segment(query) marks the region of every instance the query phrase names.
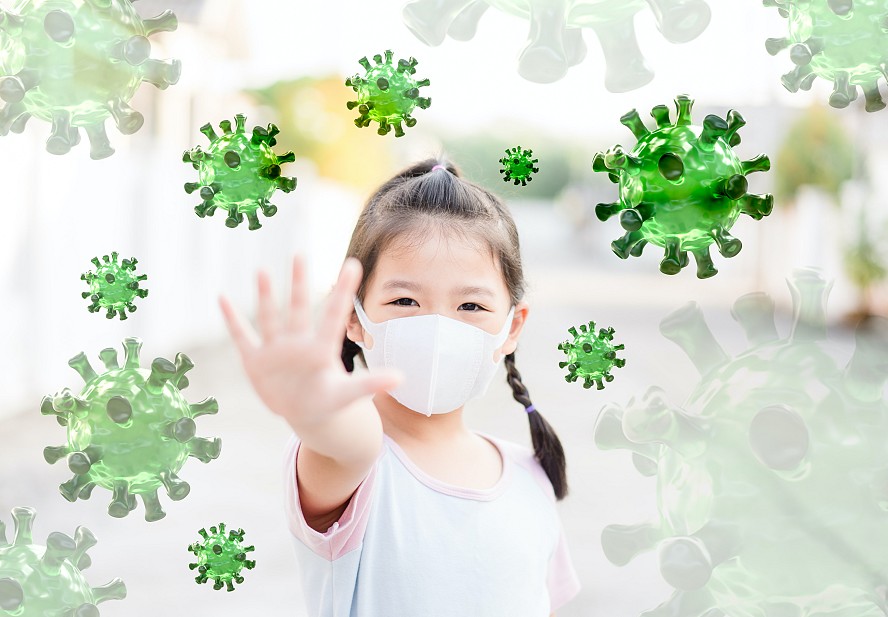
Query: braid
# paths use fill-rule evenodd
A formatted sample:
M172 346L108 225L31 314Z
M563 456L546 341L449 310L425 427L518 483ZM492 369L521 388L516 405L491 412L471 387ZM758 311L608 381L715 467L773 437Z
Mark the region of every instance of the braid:
M354 371L354 359L362 349L354 342L350 340L346 335L343 341L343 344L341 354L341 358L345 368L350 373Z
M552 484L557 500L563 499L567 495L566 462L562 445L551 426L534 407L527 415L529 421L535 457L542 466ZM532 405L528 392L515 365L514 352L505 356L504 361L507 374L507 381L512 390L514 399L527 409Z

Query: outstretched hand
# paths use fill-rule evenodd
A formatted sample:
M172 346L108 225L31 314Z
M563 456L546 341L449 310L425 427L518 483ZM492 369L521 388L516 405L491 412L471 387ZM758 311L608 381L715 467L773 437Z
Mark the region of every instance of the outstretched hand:
M362 397L393 388L403 377L400 373L388 370L361 374L349 374L342 365L341 354L345 326L353 308L353 297L361 281L362 267L357 259L350 257L345 260L336 283L323 309L316 329L311 328L303 260L297 255L293 261L291 294L288 308L282 316L276 308L268 274L261 270L257 276L259 293L258 314L259 335L233 307L225 296L220 296L219 301L228 329L240 353L244 368L254 389L267 407L293 424L308 425L321 420Z

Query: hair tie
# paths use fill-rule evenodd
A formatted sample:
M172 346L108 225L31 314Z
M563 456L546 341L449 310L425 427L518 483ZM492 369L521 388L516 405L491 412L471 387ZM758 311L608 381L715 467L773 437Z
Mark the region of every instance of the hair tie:
M440 169L443 170L447 171L447 170L446 166L438 164L436 164L436 165L432 167L431 172L433 172Z
M532 404L524 408L527 413L531 413L535 411L536 411L536 409L534 405Z

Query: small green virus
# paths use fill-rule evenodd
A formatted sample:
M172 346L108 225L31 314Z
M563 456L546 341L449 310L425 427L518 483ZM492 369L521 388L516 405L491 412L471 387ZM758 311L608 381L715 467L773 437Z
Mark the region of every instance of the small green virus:
M519 146L504 150L507 155L499 160L500 164L504 166L500 171L504 176L504 181L507 182L511 180L516 185L520 184L524 186L533 179L531 174L539 172L539 168L534 165L540 161L533 158L533 154L532 150L525 150Z
M197 557L197 563L188 564L191 570L197 569L199 574L194 580L201 585L211 579L215 581L213 587L217 591L227 585L227 591L235 591L233 581L239 584L243 583L244 579L241 573L244 568L252 570L257 562L246 559L246 553L254 551L254 546L243 547L244 532L241 528L236 531L230 530L226 536L224 523L220 523L218 527L210 527L209 535L204 527L199 532L204 541L191 544L188 549Z
M788 19L789 36L785 38L771 38L766 41L766 49L773 56L788 47L795 68L783 76L782 83L791 92L810 89L813 81L818 77L834 82L834 88L828 103L835 108L845 108L858 97L857 85L864 91L866 112L875 112L886 107L879 91L879 81L888 77L888 4L883 0L764 0L764 6L777 8L781 16Z
M96 256L91 260L96 268L96 272L88 271L80 276L88 284L90 291L81 294L84 299L89 297L93 303L87 309L94 314L102 309L107 309L106 317L111 320L117 312L121 320L128 319L124 311L134 312L138 308L132 303L136 297L145 298L148 294L148 289L140 289L139 282L147 279L147 275L135 275L136 266L138 262L134 257L129 260L125 259L118 265L118 252L112 252L110 258L107 254L103 256L103 264Z
M52 123L52 132L45 147L52 154L63 155L80 142L79 128L85 129L91 145L91 159L103 159L114 153L105 131L105 120L111 117L122 134L129 135L141 129L145 118L128 104L144 81L162 90L179 80L181 65L177 60L167 62L151 59L151 44L148 38L158 32L175 31L178 19L169 10L151 19L142 19L129 0L17 0L11 12L0 11L0 98L7 103L0 113L0 135L22 131L31 116Z
M195 417L218 413L218 404L212 396L196 404L189 404L181 393L189 384L185 374L195 366L187 355L178 353L174 363L162 358L153 360L150 370L140 368L139 353L142 342L136 338L126 338L123 342L125 358L123 367L118 366L117 350L108 347L99 353L106 371L98 375L82 352L68 362L86 382L78 396L66 388L56 395L43 397L41 414L56 416L59 424L67 427L67 445L45 448L44 457L51 465L64 457L74 477L60 486L61 495L70 502L88 498L96 485L112 491L113 497L108 509L110 516L121 518L136 508L136 495L140 496L146 507L146 521L157 521L165 516L156 491L162 486L173 501L185 499L191 487L177 476L189 456L206 463L220 456L221 440L196 437Z
M768 157L762 154L749 161L740 161L731 148L741 142L737 132L746 122L735 110L729 111L726 121L715 115L706 116L702 127L691 125L692 98L680 94L675 100L677 115L674 125L670 121L668 108L664 105L654 107L651 113L658 127L650 132L634 109L623 116L620 121L631 130L638 140L635 148L627 154L620 145L595 155L593 171L607 173L612 182L619 184L619 202L597 204L596 215L603 222L620 212L620 222L626 234L611 244L613 252L622 259L639 255L649 242L666 250L659 269L665 274L676 274L688 264L688 250L694 255L697 265L697 276L702 279L713 276L718 272L711 260L709 248L714 242L723 257L734 257L741 249L742 243L728 232L742 212L758 221L773 210L773 195L748 194L747 174L771 169Z
M0 615L19 617L99 617L97 605L109 600L119 600L126 597L126 587L119 577L100 587L91 587L81 572L92 564L87 551L97 544L95 536L85 527L76 527L74 538L58 532L50 533L45 546L34 544L32 536L32 527L37 511L28 507L17 507L12 509L15 530L12 545L7 542L4 523L0 521Z
M366 56L358 61L367 70L363 77L357 74L346 79L345 85L351 87L357 94L357 100L348 102L347 107L351 110L357 107L360 114L354 121L358 128L368 127L373 120L379 123L378 135L386 135L394 128L396 138L405 135L401 122L408 127L414 127L417 121L410 115L416 107L427 109L431 103L431 98L419 97L419 88L430 85L430 81L426 79L419 81L414 77L417 60L412 57L408 60L401 59L394 66L392 50L386 50L384 61L382 55L377 54L373 58L377 66L372 66Z
M261 228L257 213L260 209L267 218L277 213L277 207L269 202L277 189L287 193L294 191L297 179L281 176L281 164L295 162L295 155L292 151L280 156L272 151L279 130L273 123L264 128L256 126L249 137L245 130L246 116L238 113L235 117L236 125L234 132L230 121L226 120L219 123L224 135L219 136L208 122L200 130L211 142L208 149L204 150L199 146L184 153L183 161L191 164L199 172L199 182L185 183L185 190L189 195L198 190L203 202L194 208L198 217L212 216L218 207L229 212L225 224L230 228L236 228L247 216L250 231Z
M580 333L574 326L567 329L574 341L566 341L558 345L558 349L567 354L568 360L559 363L559 368L567 368L569 372L564 379L569 383L575 382L578 378L583 377L583 387L589 389L594 383L599 391L604 388L604 382L611 382L614 378L609 372L614 368L622 368L625 364L625 360L616 357L616 352L624 349L624 344L613 345L614 328L601 328L596 335L595 330L596 326L594 321L580 325Z

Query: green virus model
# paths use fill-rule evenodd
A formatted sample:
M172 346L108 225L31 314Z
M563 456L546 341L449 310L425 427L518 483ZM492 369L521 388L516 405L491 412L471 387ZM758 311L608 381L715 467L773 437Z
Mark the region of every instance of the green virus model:
M650 82L654 75L640 52L634 26L635 15L651 8L659 30L670 43L690 42L705 30L710 20L710 10L705 0L412 0L403 10L404 22L419 40L430 46L440 45L448 35L456 40L467 41L474 37L479 21L489 7L529 21L529 42L519 57L518 73L526 79L538 83L551 83L565 76L569 68L582 62L587 53L582 28L592 28L602 48L606 65L605 86L610 92L624 92L638 88Z
M146 509L145 520L155 522L165 516L156 491L162 486L173 501L185 499L191 487L177 476L189 456L206 463L220 456L221 440L196 437L195 417L218 412L218 404L212 396L196 404L189 404L180 392L189 385L185 373L195 366L186 354L177 354L175 364L161 357L153 360L150 370L140 368L139 353L142 341L133 337L123 340L125 358L123 367L119 366L115 348L106 348L99 353L106 371L98 375L82 352L68 363L87 382L78 396L66 388L54 396L44 397L41 408L43 415L55 415L60 424L67 427L67 444L59 447L46 447L44 457L51 465L64 457L74 477L61 485L60 492L68 500L87 499L96 485L112 491L113 497L108 509L110 516L121 518L136 508L136 496L141 497Z
M214 583L213 589L218 590L227 585L227 591L234 591L234 582L239 584L243 583L244 579L241 573L244 568L252 570L257 562L246 559L246 553L254 551L254 546L243 547L244 532L241 528L237 531L231 530L226 534L224 522L217 526L210 527L209 535L204 527L199 532L204 541L191 544L187 549L197 557L197 563L188 564L191 570L197 569L199 574L194 580L201 585L212 579Z
M129 0L17 0L11 12L0 11L0 97L6 104L0 113L0 135L7 135L9 131L22 132L31 116L52 123L52 133L45 146L51 154L65 154L80 141L79 128L84 129L90 141L92 159L103 159L114 153L105 131L105 120L111 117L122 134L128 135L139 131L144 121L143 116L127 105L144 80L163 90L178 81L181 68L179 61L164 62L150 58L151 46L148 37L158 32L176 30L177 18L169 10L151 19L141 19Z
M385 57L378 54L373 57L377 66L372 66L366 56L358 60L366 71L364 76L356 75L346 79L345 85L351 87L357 94L357 101L348 101L347 106L352 111L356 106L360 115L354 120L358 128L368 127L372 120L379 123L378 134L386 135L394 128L396 138L405 135L402 123L408 127L414 127L417 121L411 115L415 108L428 109L432 99L419 96L419 88L430 85L429 79L418 80L414 77L417 60L412 57L408 60L400 60L394 65L392 50L385 50Z
M888 3L884 0L764 0L764 6L777 8L782 16L789 20L789 36L785 38L774 38L766 40L766 48L772 56L788 47L795 68L783 76L782 83L790 91L809 90L815 78L819 77L834 83L834 88L829 100L830 105L837 108L845 108L858 97L857 85L862 89L866 100L865 109L871 113L886 107L879 93L879 81L888 78Z
M503 167L500 171L504 176L504 182L513 181L515 185L521 184L522 186L526 186L527 182L532 181L532 174L540 171L535 165L539 160L533 158L532 150L525 150L519 146L505 150L506 156L498 160Z
M4 524L0 520L0 615L19 617L98 617L99 612L96 605L109 600L125 599L127 589L119 577L100 587L91 587L82 573L92 563L86 552L97 543L94 535L84 527L76 527L74 539L60 532L50 533L45 546L34 544L31 530L37 512L33 508L17 507L12 509L15 530L12 545L7 542Z
M789 615L796 617L852 617L884 615L888 604L888 551L884 550L888 523L888 405L882 390L888 375L888 320L856 333L856 347L844 367L836 359L848 355L828 337L826 303L830 286L813 270L801 270L790 281L795 319L790 334L781 338L774 323L774 302L762 292L738 298L731 312L745 332L749 348L730 358L712 335L697 304L690 303L661 321L661 332L684 349L702 377L682 409L669 404L660 388L652 388L641 401L626 406L606 405L596 423L595 442L602 449L618 448L632 450L635 466L643 475L656 477L659 522L607 526L601 535L605 555L615 565L624 565L641 552L657 548L661 576L677 590L670 600L644 614L651 617L728 615L738 617Z
M625 364L625 360L616 357L616 352L624 349L624 344L613 345L614 328L601 328L596 335L594 320L587 324L581 324L579 333L575 327L570 327L568 331L574 339L559 344L557 348L567 355L568 359L559 363L560 368L567 368L569 372L564 379L570 384L582 376L584 388L589 389L594 383L599 391L604 388L604 382L611 382L614 378L609 372L614 368L622 368Z
M132 303L136 297L145 298L148 294L148 290L139 288L139 281L147 280L147 275L135 276L135 271L138 261L134 258L118 263L118 252L112 252L110 258L107 254L103 256L103 264L96 256L91 260L96 268L96 272L89 271L81 275L81 279L88 284L90 291L81 293L84 299L89 297L93 303L87 309L94 313L103 309L107 309L106 318L111 319L118 313L121 320L128 319L124 311L134 312L138 308Z
M773 206L773 196L748 194L747 174L770 169L770 160L763 154L748 161L740 161L731 149L741 141L737 132L746 123L741 115L732 109L725 120L712 114L705 117L702 128L691 124L692 99L680 94L676 99L677 117L674 124L670 122L668 109L664 104L654 107L651 113L658 125L653 132L646 127L634 109L623 116L620 121L631 130L637 139L636 147L627 153L619 146L595 156L592 170L607 173L612 181L619 184L619 202L597 205L596 216L604 222L619 212L621 225L627 233L611 245L613 252L622 259L639 255L648 243L664 248L665 256L660 265L661 273L676 274L688 263L687 251L695 256L698 278L708 278L718 273L708 253L713 242L724 257L734 257L741 249L742 243L728 233L741 212L757 220L771 213Z
M209 123L200 128L211 142L208 149L204 150L199 146L184 153L183 161L191 164L199 173L199 182L185 183L185 190L189 195L198 190L203 202L194 208L198 217L212 216L218 207L227 211L226 226L235 229L247 216L250 231L261 228L257 213L260 208L265 217L272 217L278 210L269 201L277 189L287 193L295 190L297 179L281 176L281 164L295 162L294 152L278 155L272 151L279 129L272 123L267 128L255 127L251 136L245 133L246 116L239 114L235 116L236 124L234 131L228 119L219 123L224 135L219 136Z

